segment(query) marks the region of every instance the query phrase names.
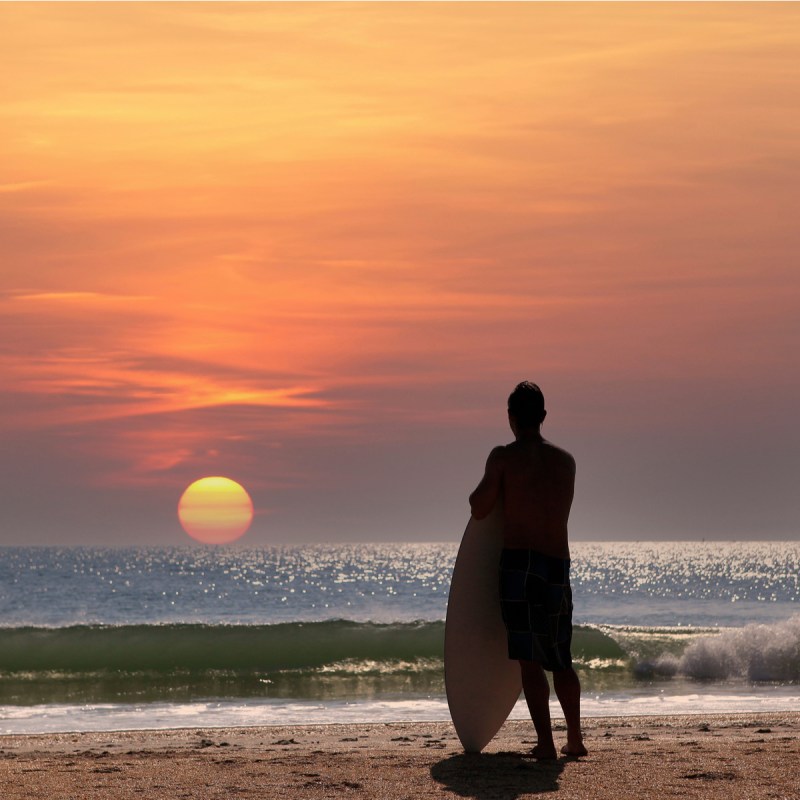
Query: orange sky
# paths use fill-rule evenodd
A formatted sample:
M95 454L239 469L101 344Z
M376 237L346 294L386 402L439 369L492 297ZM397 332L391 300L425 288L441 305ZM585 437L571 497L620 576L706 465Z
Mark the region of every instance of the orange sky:
M489 446L507 438L502 404L517 379L540 382L550 404L547 433L576 453L581 479L573 529L579 538L797 535L797 356L799 340L800 10L795 4L7 3L0 5L0 137L0 364L5 498L0 541L183 541L173 508L186 484L206 474L227 474L251 490L259 517L247 537L253 545L283 538L456 538Z

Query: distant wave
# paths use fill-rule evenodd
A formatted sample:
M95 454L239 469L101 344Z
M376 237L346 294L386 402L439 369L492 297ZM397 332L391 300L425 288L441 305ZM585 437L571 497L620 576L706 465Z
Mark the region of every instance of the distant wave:
M441 657L444 623L428 622L385 624L362 623L337 620L311 623L286 623L270 625L219 625L185 624L114 626L74 626L59 628L0 628L0 672L91 672L100 670L161 672L222 670L266 672L320 667L345 660L384 660Z
M190 624L0 628L0 673L85 673L101 671L142 672L208 671L215 670L268 673L286 671L347 671L356 674L375 669L374 665L398 662L413 670L415 662L440 665L443 654L444 622L370 623L336 620L331 621L258 625L214 625ZM610 636L595 628L576 627L574 641L576 656L584 660L621 658L625 653Z

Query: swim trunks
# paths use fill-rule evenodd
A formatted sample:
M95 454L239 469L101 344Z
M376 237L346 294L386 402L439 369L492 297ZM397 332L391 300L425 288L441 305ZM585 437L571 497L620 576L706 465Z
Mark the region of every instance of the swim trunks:
M549 556L527 549L504 549L501 554L500 567L500 595L502 615L507 630L509 659L537 661L547 670L558 671L571 666L572 612L573 608L569 574L570 560Z

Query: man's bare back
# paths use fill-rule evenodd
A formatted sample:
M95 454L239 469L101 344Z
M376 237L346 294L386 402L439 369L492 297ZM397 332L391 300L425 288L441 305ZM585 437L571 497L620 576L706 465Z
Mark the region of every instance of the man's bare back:
M502 475L505 524L504 531L504 546L508 548L526 548L557 557L569 558L568 533L568 520L574 492L575 462L570 454L541 438L530 440L523 438L503 447L500 456Z
M478 519L487 516L499 498L504 505L504 547L509 548L524 548L560 558L569 558L568 533L568 519L574 493L575 462L571 455L534 433L529 434L518 432L516 441L508 445L496 447L488 457L484 478L470 497L473 514Z

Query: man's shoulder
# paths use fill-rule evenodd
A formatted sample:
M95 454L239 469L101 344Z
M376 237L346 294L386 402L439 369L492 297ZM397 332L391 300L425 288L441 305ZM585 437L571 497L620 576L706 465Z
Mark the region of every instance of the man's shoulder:
M505 459L507 450L507 445L496 445L490 452L488 458L489 462L499 462Z
M504 446L496 446L490 452L486 461L486 477L490 476L501 477L506 469L506 465L505 450Z
M574 457L566 450L544 439L543 443L547 450L553 460L557 461L561 466L575 470L576 463Z

